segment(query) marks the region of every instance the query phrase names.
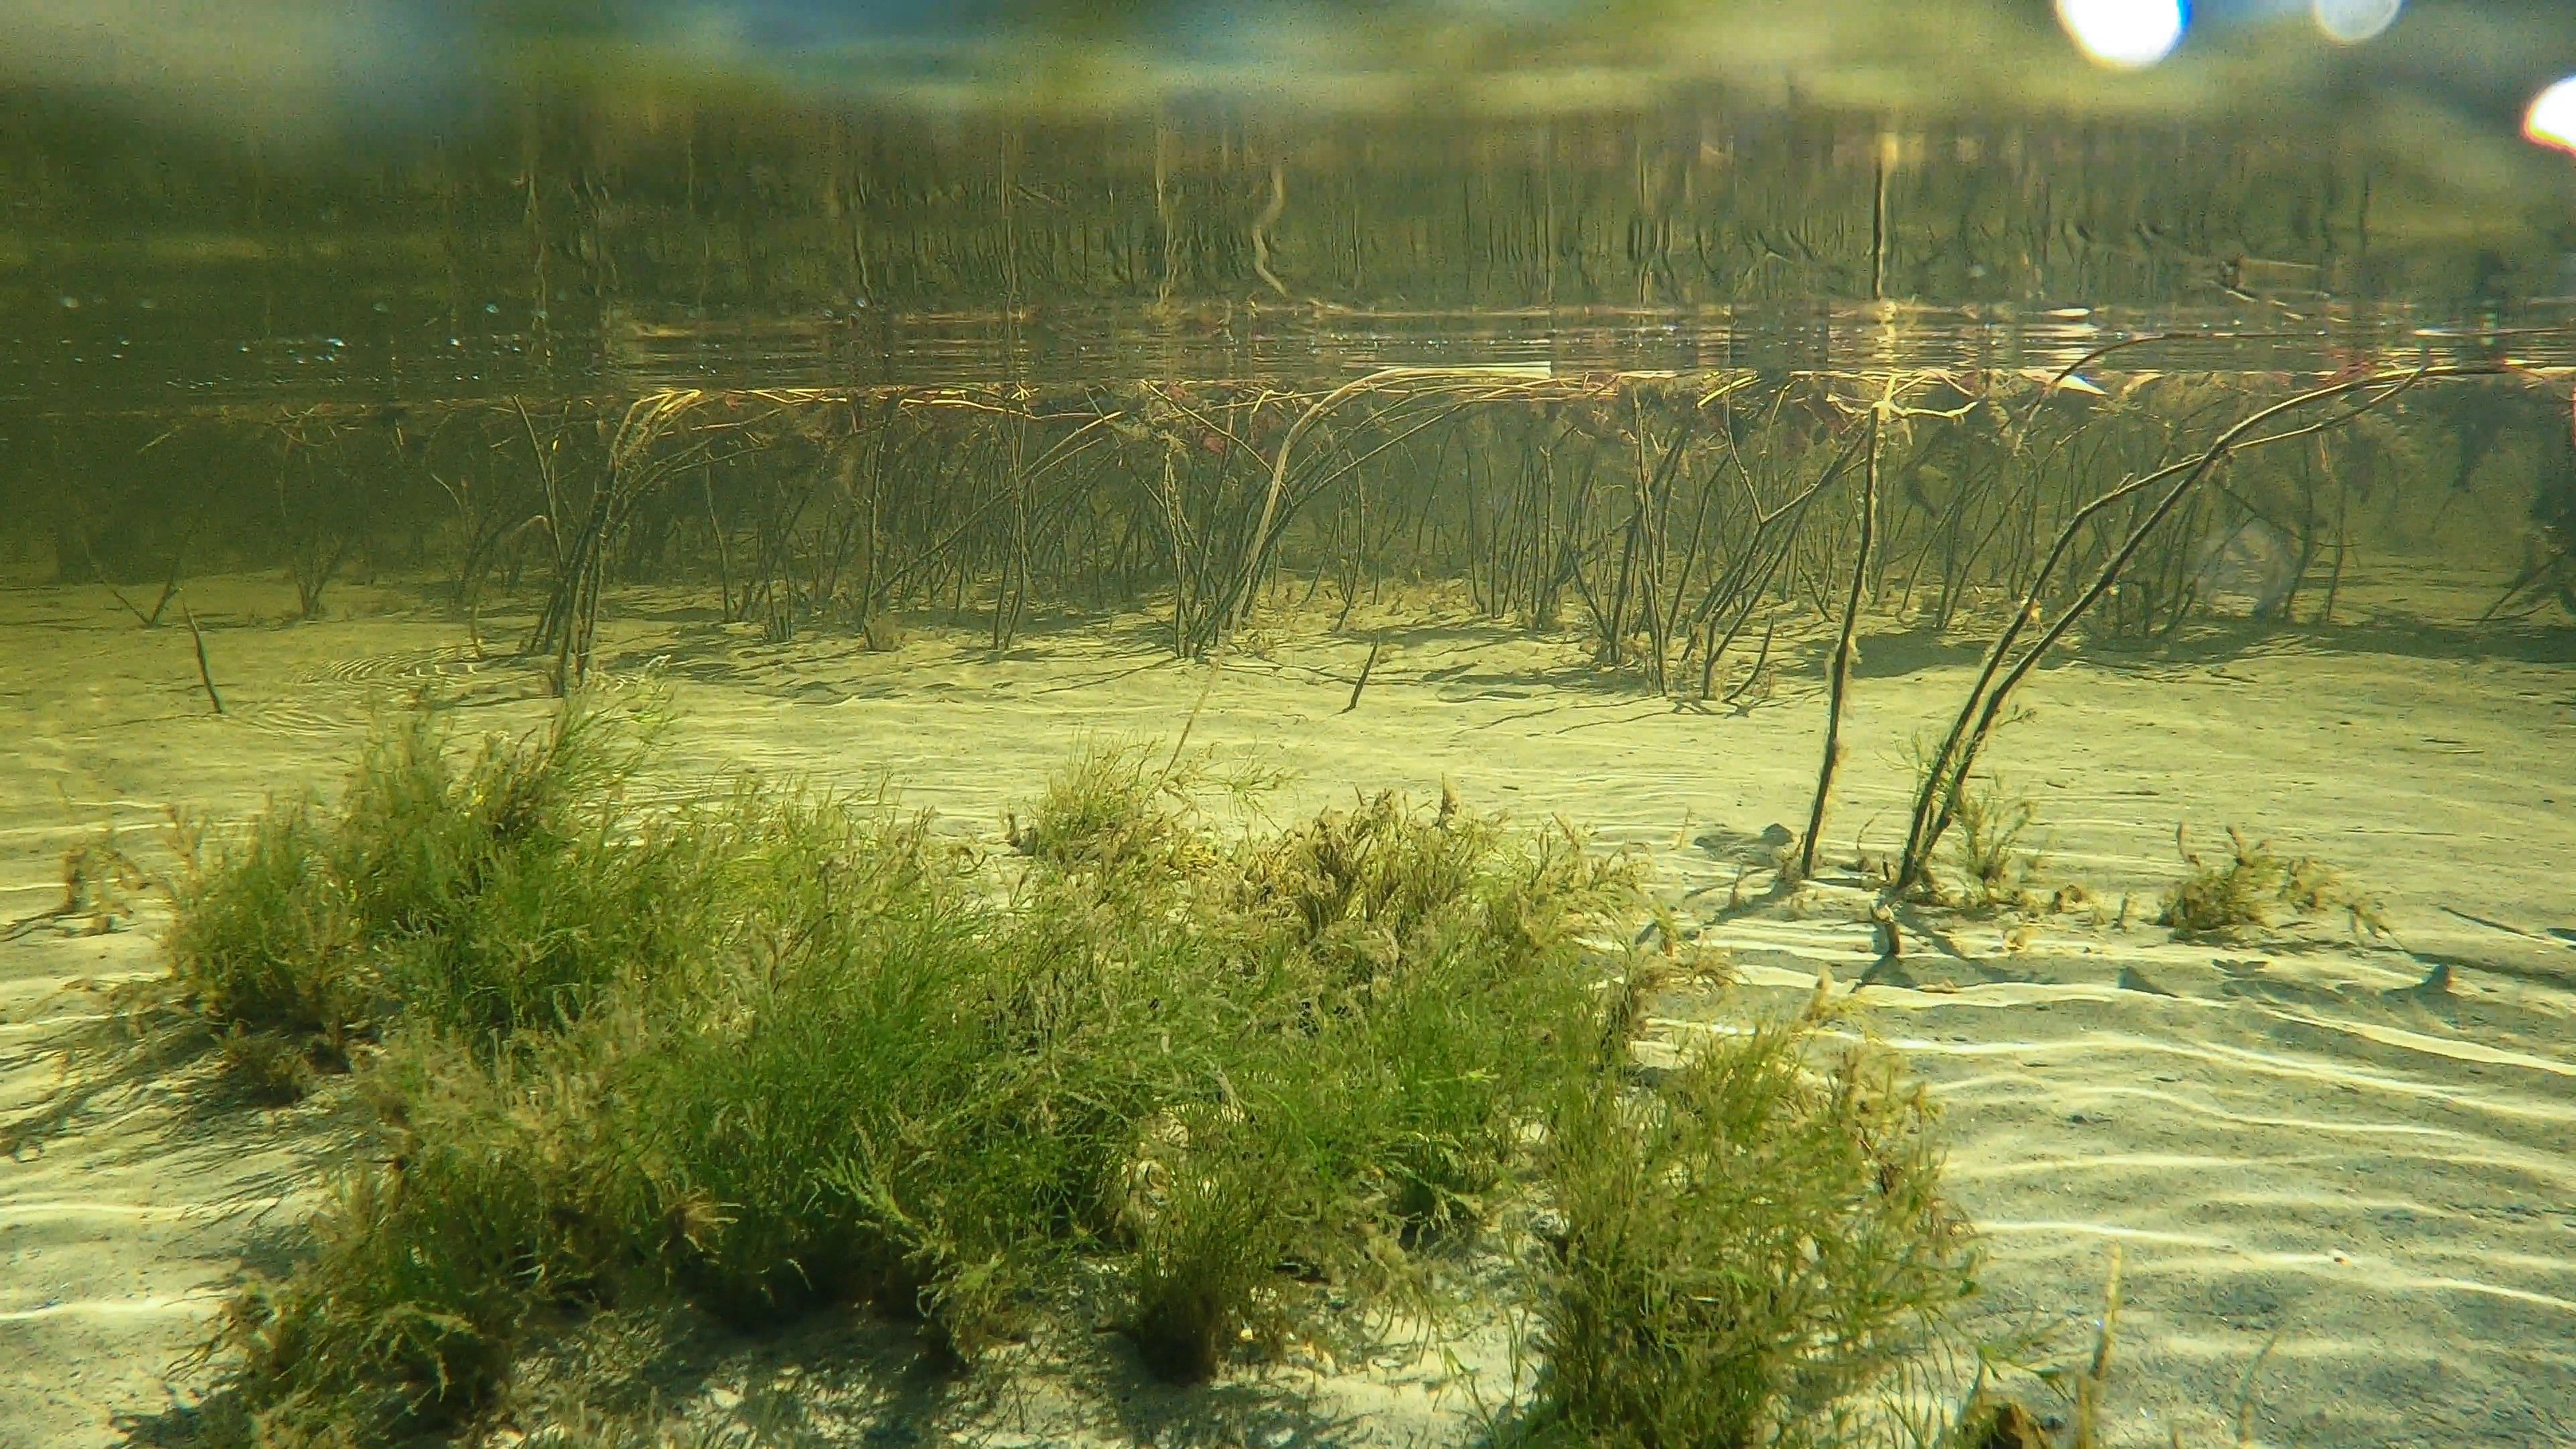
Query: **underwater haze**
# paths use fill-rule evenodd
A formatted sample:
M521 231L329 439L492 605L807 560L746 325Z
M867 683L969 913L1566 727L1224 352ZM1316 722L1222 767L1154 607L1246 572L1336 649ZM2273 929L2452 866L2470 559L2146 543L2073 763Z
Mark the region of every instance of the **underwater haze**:
M1455 5L182 5L0 5L0 895L0 1446L213 1443L2535 1445L2576 1432L2576 145L2533 100L2576 69L2576 31L2540 2Z

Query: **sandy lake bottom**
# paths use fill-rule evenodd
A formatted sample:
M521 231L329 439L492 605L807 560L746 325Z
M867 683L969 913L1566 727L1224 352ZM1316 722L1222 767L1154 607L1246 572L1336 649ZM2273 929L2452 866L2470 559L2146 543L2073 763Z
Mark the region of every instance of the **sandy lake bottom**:
M1970 922L1906 958L1914 986L1868 985L1847 1022L1898 1046L1945 1106L1952 1183L1990 1253L1984 1315L2064 1321L2069 1354L2097 1312L2109 1244L2125 1251L2126 1292L2109 1427L2113 1444L2233 1443L2239 1385L2268 1343L2251 1422L2259 1442L2319 1446L2576 1443L2576 937L2576 641L2565 628L2484 635L2386 626L2292 635L2179 657L2079 660L2035 674L1991 762L2037 805L2047 881L2079 883L2103 908L2042 918L2025 940ZM1802 826L1824 707L1812 668L1745 712L1684 710L1588 670L1575 647L1469 622L1384 621L1382 654L1357 708L1343 712L1371 634L1293 634L1211 666L1173 661L1141 618L1039 633L997 658L967 631L922 630L890 654L831 637L772 647L682 600L615 597L601 657L612 678L660 677L681 720L663 776L676 784L746 768L864 789L883 779L954 830L989 836L1083 738L1168 740L1197 706L1191 743L1293 772L1281 813L1387 787L1428 794L1450 780L1470 804L1534 822L1556 813L1654 856L1659 891L1704 923L1738 877L1737 843L1774 823ZM150 897L122 929L93 937L38 926L0 944L0 1120L41 1121L0 1164L0 1447L132 1443L208 1378L185 1361L246 1264L275 1264L359 1130L348 1107L207 1112L167 1080L67 1098L60 1050L105 1009L94 985L158 971ZM474 659L456 620L399 589L346 587L337 618L280 626L281 583L244 577L189 586L229 714L208 711L185 628L140 629L101 589L0 590L0 923L36 916L59 897L62 853L112 821L147 866L167 866L167 811L238 820L273 792L336 782L377 705L423 685L457 704L468 727L524 728L544 706L527 665ZM2144 922L2181 869L2175 830L2216 843L2230 824L2329 863L2384 899L2394 939L2366 946L2323 928L2294 947L2187 946ZM1952 711L1975 666L1972 647L1866 638L1845 733L1852 751L1826 839L1836 857L1901 836L1908 741ZM1455 1442L1468 1434L1469 1392L1418 1363L1248 1372L1315 1407L1274 1433L1213 1411L1192 1422L1205 1442ZM1660 1034L1679 1043L1707 1019L1795 1002L1828 966L1847 990L1872 958L1858 893L1824 884L1802 903L1710 925L1743 977L1723 999L1668 1001Z

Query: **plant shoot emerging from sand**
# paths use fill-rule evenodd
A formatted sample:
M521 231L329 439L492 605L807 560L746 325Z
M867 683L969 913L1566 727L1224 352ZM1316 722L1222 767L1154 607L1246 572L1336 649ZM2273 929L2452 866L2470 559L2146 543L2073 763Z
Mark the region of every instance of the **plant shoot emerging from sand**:
M1924 901L1974 912L2009 910L2034 913L2046 904L2032 890L2045 863L2042 849L2034 842L2038 805L2027 793L2013 789L2002 776L1988 772L1973 776L1958 793L1952 815L1954 830L1944 838L1946 862L1955 872L1955 884L1944 883L1939 873L1926 869L1915 893ZM1918 740L1914 753L1918 792L1930 778L1934 763L1930 750Z
M2192 871L2166 893L2158 923L2172 928L2179 939L2251 940L2274 928L2285 917L2303 921L2337 911L2344 912L2354 936L2374 940L2388 929L2379 901L2350 888L2337 872L2311 858L2279 855L2268 840L2249 843L2241 831L2231 826L2227 832L2230 848L2225 858L2210 861L2188 847L2184 830L2177 828L2175 844Z

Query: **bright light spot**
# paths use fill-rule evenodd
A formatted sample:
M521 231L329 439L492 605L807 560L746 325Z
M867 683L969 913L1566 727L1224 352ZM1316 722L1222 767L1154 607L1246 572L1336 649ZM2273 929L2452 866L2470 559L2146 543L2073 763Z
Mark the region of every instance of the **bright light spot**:
M2576 76L2571 76L2552 85L2540 93L2531 104L2524 121L2524 135L2532 141L2576 154Z
M2395 22L2405 0L2312 0L2312 13L2318 27L2333 40L2347 44L2357 44L2377 37Z
M2099 64L2120 69L2141 69L2161 61L2179 44L2190 18L2187 0L2056 0L2056 10L2062 26L2077 45Z

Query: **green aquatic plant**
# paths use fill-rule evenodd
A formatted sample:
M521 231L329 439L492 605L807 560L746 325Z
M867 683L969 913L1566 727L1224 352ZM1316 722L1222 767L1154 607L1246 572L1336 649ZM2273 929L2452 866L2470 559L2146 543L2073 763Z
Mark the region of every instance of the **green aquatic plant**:
M1082 757L1052 783L1031 828L1060 843L1000 891L974 858L883 806L764 786L658 816L470 810L477 800L546 798L506 770L439 775L420 734L393 733L341 815L273 811L210 900L344 904L329 945L281 961L353 971L372 1005L356 1026L380 1045L361 1081L386 1118L387 1165L358 1171L319 1225L317 1253L288 1277L245 1294L225 1331L246 1413L356 1438L464 1423L492 1402L533 1324L608 1292L676 1293L742 1325L782 1322L819 1303L858 1299L918 1321L942 1350L970 1359L1050 1310L1086 1261L1114 1268L1129 1301L1120 1321L1155 1372L1191 1379L1295 1324L1325 1282L1358 1294L1414 1292L1405 1253L1479 1224L1527 1151L1522 1125L1592 1061L1601 1007L1590 935L1635 908L1639 862L1594 855L1561 826L1525 839L1495 821L1382 796L1269 836L1226 843L1149 812L1141 767ZM469 992L476 958L426 935L493 930L541 917L602 971L560 1009L485 1014L518 977ZM602 867L608 887L490 843L552 840L548 860ZM245 1057L295 1040L282 1026L242 1027ZM247 893L242 870L278 858L279 889Z
M822 1298L888 1295L895 1281L933 1286L944 1262L922 1263L892 1199L847 1189L846 1163L871 1141L916 1145L903 1125L942 1112L952 1121L926 1176L993 1190L1018 1231L1045 1231L1051 1202L1026 1184L1035 1148L944 1095L967 1087L983 1040L960 1025L987 985L959 872L918 821L793 792L747 789L725 807L681 814L702 870L691 887L733 914L717 958L678 973L637 957L578 1018L527 1024L504 1053L482 1050L467 1024L396 1011L360 1083L383 1117L384 1161L354 1169L315 1224L315 1251L283 1279L255 1284L237 1300L217 1339L233 1358L236 1399L267 1440L357 1443L461 1427L493 1403L533 1328L621 1290L679 1291L743 1322L781 1319ZM917 1214L953 1238L972 1236L971 1208L947 1200ZM980 1155L960 1154L961 1118L985 1126ZM558 895L548 906L566 914L594 903Z
M1953 861L1960 870L1966 904L1983 909L2025 906L2032 882L2044 866L2044 855L2028 844L2037 818L2037 804L2027 795L2012 791L2000 775L1976 775L1960 793L1954 819L1957 833L1950 846Z
M1794 1022L1715 1039L1652 1092L1625 1091L1614 1077L1595 1078L1570 1095L1550 1119L1545 1183L1561 1221L1536 1307L1544 1366L1534 1403L1513 1437L1532 1444L1728 1445L1835 1443L1841 1406L1880 1385L1922 1351L1947 1309L1973 1290L1975 1257L1964 1222L1943 1196L1929 1105L1920 1087L1904 1085L1885 1056L1862 1049L1821 1064L1810 1025Z
M539 799L499 771L441 776L396 733L360 806L270 816L282 888L236 899L306 901L298 868L370 883L342 920L454 923L461 893L422 836L555 841L569 862L616 842L651 866L660 926L610 926L596 912L645 910L635 896L521 864L507 907L618 950L570 1009L479 1015L403 933L303 959L364 962L373 1050L358 1080L383 1117L383 1161L351 1170L293 1272L244 1291L220 1329L239 1412L269 1442L362 1442L467 1429L494 1410L534 1335L608 1302L686 1301L749 1328L852 1300L918 1323L934 1348L968 1361L1117 1284L1115 1322L1152 1373L1184 1382L1316 1328L1327 1299L1428 1307L1440 1254L1536 1191L1564 1216L1566 1251L1540 1284L1552 1366L1531 1432L1632 1442L1717 1442L1753 1423L1807 1425L1897 1363L1966 1278L1965 1237L1941 1200L1926 1102L1872 1052L1824 1064L1803 1025L1719 1043L1643 1098L1613 1070L1672 960L1590 944L1640 911L1641 861L1596 853L1562 824L1525 835L1499 819L1386 794L1232 841L1196 829L1137 756L1079 756L1038 801L1029 829L1053 846L1004 873L884 805L765 785L598 831L595 846L543 808L469 816L535 822L521 831L456 825L457 800ZM241 1054L275 1057L299 1037L244 1025Z
M1075 1009L1026 1034L1008 1030L1008 1003L1024 972L1046 969L916 821L853 821L836 867L874 899L816 898L814 912L764 930L698 996L652 1009L643 1030L653 1049L625 1056L615 1082L632 1115L616 1135L617 1168L647 1225L693 1214L704 1220L671 1259L680 1284L735 1322L777 1321L819 1302L858 1298L922 1320L945 1349L967 1357L1008 1333L1019 1304L1065 1253L1064 1233L1109 1173L1117 1119L1135 1094L1124 1078L1135 1045Z
M274 802L241 840L210 849L202 826L183 819L177 831L181 869L176 886L176 913L166 942L174 985L185 1002L203 1013L218 1031L282 1033L336 1058L343 1054L350 1039L369 1030L378 1004L374 979L355 949L346 906L328 875L329 829L309 800Z
M1188 824L1186 785L1155 769L1149 751L1139 745L1117 746L1094 742L1081 747L1066 765L1051 775L1025 828L1014 813L1005 834L1015 849L1053 867L1150 868L1187 863L1182 857L1197 843Z
M1124 1325L1148 1369L1167 1380L1196 1381L1212 1375L1239 1341L1275 1338L1290 1315L1289 1300L1300 1288L1280 1266L1297 1258L1304 1229L1319 1210L1310 1136L1289 1105L1273 1094L1259 1120L1221 1103L1165 1114L1149 1124L1130 1171L1134 1189L1125 1213L1135 1247L1127 1276L1132 1305Z
M1943 882L1940 872L1926 866L1913 890L1928 901L1974 911L2035 910L2040 905L2032 890L2044 864L2044 851L2033 843L2038 813L2036 801L1993 772L1980 772L1961 780L1949 807L1952 828L1943 841L1942 861L1955 872L1955 885ZM1935 765L1930 747L1918 740L1913 753L1917 793L1926 788Z
M1561 826L1523 841L1497 820L1472 816L1451 796L1433 809L1385 793L1239 846L1215 867L1191 910L1118 914L1147 924L1122 950L1173 972L1162 989L1203 1018L1205 1035L1188 1055L1158 1041L1155 1056L1187 1062L1162 1110L1147 1121L1127 1170L1144 1191L1126 1204L1133 1237L1131 1331L1156 1371L1188 1378L1208 1373L1239 1337L1272 1337L1308 1290L1281 1263L1332 1281L1396 1287L1378 1243L1425 1244L1481 1221L1520 1150L1519 1124L1587 1061L1593 1033L1580 1027L1601 1011L1582 935L1636 905L1639 862L1594 855Z
M2223 859L2209 860L2188 848L2184 831L2177 827L2177 848L2192 871L2167 891L2158 921L2185 939L2244 940L2274 928L2284 914L2302 920L2341 910L2357 936L2375 937L2388 929L2382 908L2376 899L2351 888L2339 873L2312 858L2283 856L2267 840L2250 843L2239 829L2229 827L2230 850Z
M416 1015L476 1036L568 1023L618 974L644 964L677 964L725 930L703 848L737 822L696 819L683 829L630 808L623 794L658 728L649 711L575 700L533 733L459 749L443 716L425 709L387 719L372 734L334 807L307 797L275 801L238 837L216 842L200 824L182 822L177 910L168 944L174 989L223 1037L248 1041L269 1034L296 1041L315 1062L343 1062L352 1043L378 1037L395 1015Z
M540 1076L457 1067L445 1041L398 1051L377 1085L396 1103L389 1161L350 1168L315 1221L309 1256L283 1279L255 1280L234 1298L217 1324L212 1346L232 1358L227 1398L243 1419L238 1437L250 1444L382 1443L455 1431L492 1404L507 1380L514 1354L534 1322L549 1308L596 1291L601 1264L579 1228L583 1219L563 1150L564 1101L546 1101Z

